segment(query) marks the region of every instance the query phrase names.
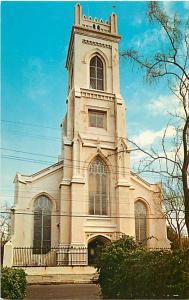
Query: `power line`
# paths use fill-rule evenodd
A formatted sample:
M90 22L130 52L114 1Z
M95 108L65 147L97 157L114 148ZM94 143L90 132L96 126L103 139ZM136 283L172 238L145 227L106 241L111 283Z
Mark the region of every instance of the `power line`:
M29 152L15 149L8 148L0 147L1 150L10 151L18 153L28 154L33 155L41 156L55 158L57 159L57 156L47 155L33 152Z
M28 154L33 155L55 158L57 159L59 157L55 156L47 155L43 154L39 154L39 153L23 151L15 149L6 148L0 147L1 150L10 151L18 153ZM77 162L81 163L82 162L86 164L86 163L90 163L90 161L82 160L71 159L67 158L63 158L63 161L67 160L73 162ZM117 165L115 166L111 164L112 165L110 165L106 163L106 166L111 167L113 167L121 169L125 169L125 167L117 166ZM115 153L111 154L113 155L116 155L120 153L126 152L124 151L120 151ZM51 163L55 163L51 161L46 161L44 162ZM110 154L111 155L107 155L107 157L105 158L107 158L112 155ZM7 156L9 155L5 155L6 156L5 158L9 157ZM27 159L27 158L23 157L23 159ZM28 158L28 160L29 159L31 158ZM21 158L20 156L19 158Z
M46 213L44 214L49 216L56 217L60 216L66 217L87 218L94 217L94 218L98 217L100 219L144 219L144 217L126 216L121 215L121 216L103 215L88 215L80 214L82 215L66 214L50 214ZM23 215L34 216L35 214L36 213L32 213L28 212L27 213L21 212L9 212L1 211L1 213L6 214L19 215ZM146 216L145 219L150 219L161 220L161 219L165 220L167 218L165 217L150 217ZM175 217L171 219L184 219L182 218L177 218Z
M2 155L3 158L7 159L11 159L17 161L29 162L34 163L44 164L51 163L51 164L55 162L50 161L46 161L33 159L21 157L15 156L6 155ZM88 166L84 167L82 167L70 165L63 164L62 168L63 167L65 167L73 169L82 170L88 170ZM124 174L125 178L127 174L125 171L121 172L117 171L110 171L106 169L105 172L107 174L112 174L116 175L121 174L122 176L124 172ZM147 183L146 184L152 185L144 179L143 178L139 178L143 181ZM114 167L116 168L126 170L126 168L119 166L121 167L117 166L119 167ZM31 176L25 175L22 176L26 176L30 177ZM35 174L36 173L32 174L35 175ZM136 176L140 177L137 175L136 175ZM50 165L49 168L51 167ZM110 165L109 167L111 167Z
M32 152L29 152L15 149L0 147L1 150L10 151L18 153L28 154L33 155L55 158L57 159L57 156L46 155L44 154ZM21 160L21 159L28 160L32 162L46 163L50 163L54 164L56 162L52 161L45 161L33 159L23 157L19 157L7 155L2 155L2 157L7 158L17 158ZM82 160L71 159L67 158L63 158L62 161L69 160L67 161L83 163L82 162L85 164L90 163L90 161ZM125 169L126 168L121 166L115 165L117 166L110 164L112 165L105 163L106 166L111 168L113 167L121 169ZM116 155L123 152L125 153L125 151L120 151L113 154L114 155ZM77 168L81 169L85 169L86 168L80 167ZM106 158L110 156L109 154ZM76 168L78 167L76 166L75 166ZM65 164L64 166L66 166ZM70 167L72 167L71 165Z
M107 195L106 197L104 196L105 200L106 199L106 203L108 204L114 200L114 201L117 200L122 200L120 199L124 200L124 201L119 201L120 204L124 203L125 205L125 198L126 197L110 196ZM84 199L80 200L76 199L74 200L70 198L67 196L68 197L63 197L63 202L65 201L83 203L89 203L89 200L82 200ZM36 199L39 197L35 197L38 195L34 195L33 197L25 196L20 196L17 198L22 199L28 199L33 200L31 199ZM88 197L88 195L85 191L84 193L77 193L77 196L81 195L85 197ZM9 198L12 196L7 196L4 195L0 196L0 198ZM110 193L106 193L108 194ZM45 197L45 194L44 195Z
M16 160L19 161L29 162L36 163L44 164L49 163L54 163L51 161L45 161L33 159L21 157L6 155L2 155L3 158Z
M11 124L23 126L23 125L37 128L36 127L40 128L56 130L60 132L61 132L61 128L52 127L48 126L46 126L39 124L34 124L22 122L15 121L2 119L4 120L0 120L5 123L9 123ZM121 138L125 140L127 140L128 139L122 136L117 136L115 132L115 135L110 135L107 130L107 134L100 133L96 134L97 133L87 132L87 133L88 134L90 135L101 136L117 138ZM66 132L67 133L76 134L80 133L81 134L86 134L86 133L86 132L84 132L72 129L72 130L67 129ZM51 137L48 138L55 138L59 140L61 140L60 138L51 136Z
M45 129L49 129L56 130L60 132L62 130L58 127L55 127L45 126L41 124L25 123L26 122L15 121L3 119L4 120L0 120L3 121L1 122L8 123L20 126L26 125L24 126L36 127L34 128L38 127L38 128L40 127ZM107 131L107 134L98 134L99 137L99 135L102 136L118 138L121 138L127 140L127 138L125 138L122 136L116 136L116 132L115 135L110 135ZM81 133L86 134L86 132L78 131L73 129L71 130L67 129L66 132L69 133L69 132L72 133ZM97 136L97 134L92 132L90 132L90 135L94 135ZM55 137L50 137L53 138L57 138Z
M4 158L17 160L24 161L43 164L50 163L55 163L52 161L40 160L29 158L22 157L18 156L4 155L3 153L2 157ZM75 166L66 164L63 163L63 161L62 159L63 167L66 167L81 170L88 170L88 166L84 167ZM107 170L105 170L105 173L117 174L121 174L123 173L116 171L118 172L111 172ZM121 169L121 168L125 169L124 167L110 166L113 167L117 168ZM69 160L78 162L82 162L78 160L74 160L68 159ZM88 163L87 161L82 161L84 162L87 163ZM108 164L107 167L110 167ZM23 175L26 176L28 175Z
M55 127L45 126L41 124L34 124L17 121L8 120L4 119L2 119L1 122L7 123L14 124L18 125L23 126L23 125L33 127L39 127L49 129L55 130L59 130L59 129Z
M106 205L108 206L112 206L113 202L114 201L118 201L119 204L125 204L125 197L111 196L106 195L108 196L105 197L106 201ZM63 202L78 203L88 203L89 205L89 199L85 200L84 199L80 200L76 199L75 200L68 197L63 197ZM25 199L26 200L31 200L39 198L35 194L33 197L25 196L19 196L18 199L21 200ZM2 195L0 198L5 199L9 198L13 198L14 196L15 195L9 196ZM82 195L82 196L87 198L88 196L88 194L84 192L85 193L77 193L77 196ZM170 200L169 198L163 198L162 202L165 201ZM176 197L171 197L171 200L176 199L178 199L178 197L174 196ZM177 211L178 213L178 209L174 209ZM113 203L116 205L117 205L117 203ZM18 209L21 210L23 209ZM179 210L182 211L184 210Z
M42 140L51 141L55 142L53 141L60 142L61 140L61 139L56 137L50 136L36 135L32 135L27 133L28 134L23 137L26 138L36 138ZM9 132L9 135L13 135L18 136L20 137L20 133L19 135L17 130L16 132ZM24 134L25 134L25 132L19 132Z
M22 126L24 125L32 127L38 127L50 129L56 130L60 132L61 131L59 127L59 129L54 127L50 127L41 125L25 123L23 122L19 122L7 120L2 120L2 122L10 123L10 124L12 123L18 125L22 125ZM127 140L127 139L121 136L116 136L116 132L115 135L110 135L107 131L107 134L99 133L98 134L90 132L87 132L88 135L89 134L90 135L101 136L117 138L121 138L125 140ZM81 134L87 134L84 132L76 130L71 130L67 129L66 132L67 133L76 134L80 133ZM47 137L50 138L57 138L55 139L61 140L60 138L51 136L52 137Z

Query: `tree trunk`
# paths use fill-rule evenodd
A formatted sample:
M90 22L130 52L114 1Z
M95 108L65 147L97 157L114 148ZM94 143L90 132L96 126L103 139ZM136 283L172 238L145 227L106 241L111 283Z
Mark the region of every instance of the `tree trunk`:
M189 236L189 190L188 188L184 188L183 186L185 201L185 225L186 223L188 238Z
M183 187L184 196L185 212L185 222L187 230L188 236L189 238L189 190L187 180L187 168L186 171L183 167L182 171L182 175Z

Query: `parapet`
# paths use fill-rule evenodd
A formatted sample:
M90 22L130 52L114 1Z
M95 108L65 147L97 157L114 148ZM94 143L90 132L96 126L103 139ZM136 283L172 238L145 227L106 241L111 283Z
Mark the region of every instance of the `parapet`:
M74 21L74 25L77 25L82 26L88 29L93 30L99 31L101 32L113 34L117 35L118 34L117 25L117 17L115 13L112 13L108 22L108 20L103 21L102 19L99 20L95 17L93 20L91 16L87 17L84 15L82 15L82 8L80 4L79 3L75 5Z

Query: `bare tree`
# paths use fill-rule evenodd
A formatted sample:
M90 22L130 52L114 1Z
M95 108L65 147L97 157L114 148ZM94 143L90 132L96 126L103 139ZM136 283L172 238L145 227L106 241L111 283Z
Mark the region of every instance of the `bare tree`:
M161 52L159 51L155 54L145 58L135 50L130 49L123 52L122 56L130 60L143 69L145 73L144 77L146 81L150 83L155 80L165 78L171 91L174 96L179 108L175 113L171 113L172 117L172 124L168 123L163 135L161 145L161 151L154 149L146 150L133 141L128 140L146 155L146 159L142 161L139 167L140 172L151 172L156 173L160 176L163 183L165 184L168 180L170 185L174 188L179 180L182 185L182 191L185 221L188 234L189 236L189 187L188 178L189 174L188 170L189 162L189 71L189 19L183 24L176 14L172 17L166 15L157 2L149 2L147 14L150 22L156 22L164 32L166 37L167 43L165 48L168 49ZM170 143L167 138L167 134L170 124L172 129L174 129L174 137L171 151L170 148ZM169 204L171 207L173 197L169 199ZM179 195L179 201L182 199ZM171 190L170 196L173 192Z
M184 211L184 199L182 186L180 181L177 181L177 185L176 186L172 186L172 180L167 180L167 182L164 182L163 201L164 212L169 226L175 234L176 240L175 242L177 242L178 246L181 247L181 242L184 235L185 222Z
M11 216L9 211L7 205L1 207L0 222L0 233L1 245L4 245L9 239L11 232Z

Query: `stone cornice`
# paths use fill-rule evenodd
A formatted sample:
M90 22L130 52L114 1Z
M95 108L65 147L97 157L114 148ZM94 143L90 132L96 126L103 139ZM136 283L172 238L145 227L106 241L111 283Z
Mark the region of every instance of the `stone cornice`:
M73 141L68 139L66 135L65 137L64 135L63 140L64 145L71 146L73 143Z
M85 181L83 177L72 177L71 184L75 183L78 184L85 184Z
M94 144L92 143L88 143L84 142L83 145L83 147L85 147L98 148L99 146L99 145ZM100 144L100 146L101 150L102 149L111 150L115 150L115 147L112 147L104 144ZM90 133L89 134L90 136Z
M127 188L131 186L131 184L126 180L119 180L116 185L115 187L117 188L120 187L127 187Z
M61 183L60 182L60 187L65 185L66 186L70 186L71 182L71 180L69 179L63 179Z
M112 47L112 46L107 44L93 41L85 39L84 40L83 38L82 43L94 46L100 47L107 48L111 49Z
M94 37L100 39L98 38L105 40L113 42L119 42L121 38L122 37L116 34L113 34L109 32L103 32L91 29L85 28L87 27L79 26L73 26L74 30L74 33L77 33L82 35Z
M87 89L82 89L81 87L81 96L86 98L90 98L99 100L114 101L115 99L115 94L110 93L103 91Z

